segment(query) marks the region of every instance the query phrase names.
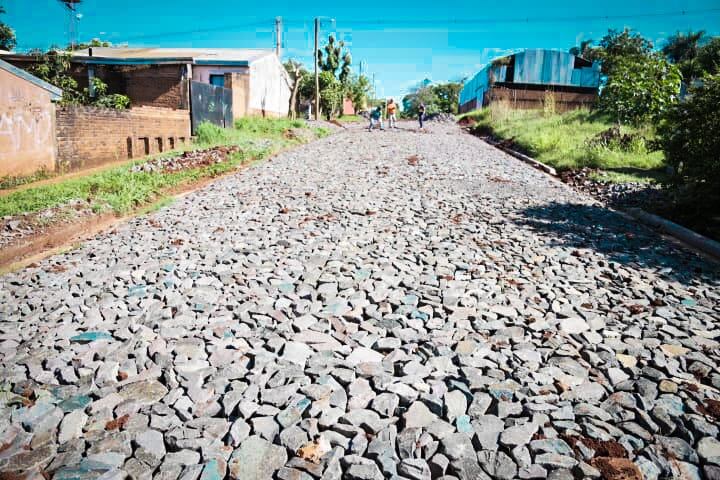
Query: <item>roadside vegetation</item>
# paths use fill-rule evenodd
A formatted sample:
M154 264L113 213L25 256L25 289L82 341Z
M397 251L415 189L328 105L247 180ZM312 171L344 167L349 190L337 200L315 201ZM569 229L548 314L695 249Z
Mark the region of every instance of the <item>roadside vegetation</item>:
M479 134L490 135L508 142L539 160L561 171L591 168L590 178L603 183L654 183L661 187L651 201L641 195L640 206L720 240L720 112L717 107L720 103L720 37L707 38L703 32L677 32L659 49L637 32L627 29L621 31L611 30L596 45L590 39L569 51L601 63L602 87L599 100L592 111L582 110L556 114L552 94L546 96L544 109L531 111L511 110L508 105L495 103L488 108L463 115L459 119Z
M132 168L148 162L150 158L131 161L126 164L86 176L73 178L22 190L3 196L0 202L0 217L34 213L66 204L75 200L87 202L95 213L110 211L119 214L125 214L160 199L171 190L207 178L212 178L232 170L245 163L262 159L282 149L328 134L326 129L307 129L304 122L284 119L246 118L237 121L234 129L224 129L208 123L202 124L198 130L196 143L190 148L239 147L228 153L225 161L214 163L196 168L182 169L175 171L145 171ZM162 153L161 157L179 156L180 151Z
M665 164L663 153L649 148L648 144L655 134L651 127L617 126L607 115L582 109L564 113L558 113L541 110L516 110L505 104L498 102L485 109L460 116L475 121L474 131L488 133L505 140L510 140L514 146L541 162L560 170L576 169L585 167L613 171L623 175L612 178L635 181L647 181L658 176L657 170L663 168Z

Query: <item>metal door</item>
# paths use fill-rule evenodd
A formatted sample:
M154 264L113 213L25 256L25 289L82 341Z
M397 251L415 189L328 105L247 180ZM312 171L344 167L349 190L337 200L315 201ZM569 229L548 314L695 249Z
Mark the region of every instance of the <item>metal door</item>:
M233 123L232 114L232 99L231 90L221 87L199 82L191 81L191 109L192 131L194 135L199 124L206 121L225 128L231 128Z

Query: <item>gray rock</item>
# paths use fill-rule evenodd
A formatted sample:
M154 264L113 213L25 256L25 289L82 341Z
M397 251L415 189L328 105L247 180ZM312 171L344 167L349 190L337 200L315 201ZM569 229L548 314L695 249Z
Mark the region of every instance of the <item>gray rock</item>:
M287 460L287 454L284 448L275 445L254 434L243 441L240 447L234 450L228 463L228 467L231 478L239 480L260 480L270 478L274 475L277 470L284 466Z

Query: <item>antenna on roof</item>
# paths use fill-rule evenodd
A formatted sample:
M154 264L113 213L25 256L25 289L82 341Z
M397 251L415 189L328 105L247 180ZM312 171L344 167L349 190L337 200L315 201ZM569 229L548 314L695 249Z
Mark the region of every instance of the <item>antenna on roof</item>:
M82 0L57 0L67 9L68 15L68 33L70 50L74 50L77 43L77 21L83 16L77 12L77 5L81 3Z

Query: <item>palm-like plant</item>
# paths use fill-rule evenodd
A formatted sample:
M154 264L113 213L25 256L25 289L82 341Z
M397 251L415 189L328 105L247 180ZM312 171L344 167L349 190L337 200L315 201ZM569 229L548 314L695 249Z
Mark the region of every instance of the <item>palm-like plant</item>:
M572 47L569 51L571 54L582 57L587 57L592 49L593 40L589 39L590 40L585 40L581 42L579 46Z
M705 36L705 31L702 30L697 32L689 31L685 33L679 31L675 34L668 38L667 42L662 49L663 54L665 54L672 63L679 63L694 59L697 55L699 47Z

